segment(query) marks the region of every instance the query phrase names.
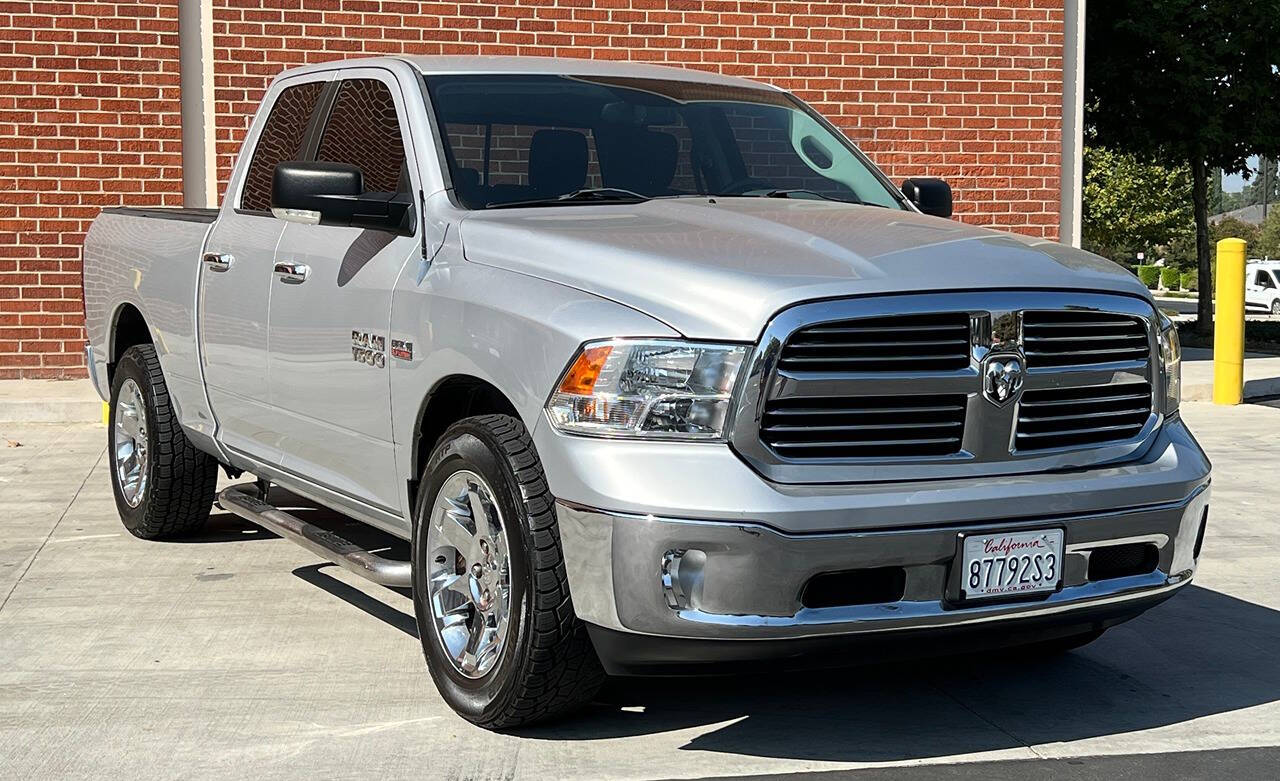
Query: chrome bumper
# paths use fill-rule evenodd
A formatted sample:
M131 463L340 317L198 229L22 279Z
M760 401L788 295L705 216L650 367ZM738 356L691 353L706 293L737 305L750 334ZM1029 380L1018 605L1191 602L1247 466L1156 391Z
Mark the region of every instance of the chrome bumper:
M617 631L688 639L790 639L962 626L1060 613L1067 622L1072 612L1156 597L1190 583L1195 567L1195 552L1210 495L1208 477L1181 501L1080 515L1034 516L932 527L814 534L786 534L757 523L690 520L605 512L560 500L557 512L571 590L578 615L590 624ZM1063 589L1042 598L1011 603L959 605L947 600L959 533L1045 528L1052 525L1066 529ZM810 577L829 572L890 566L903 568L907 579L902 599L892 603L816 608L803 607L799 598ZM1154 572L1093 582L1087 577L1090 554L1098 548L1134 542L1151 543L1159 550L1159 564ZM684 552L678 567L672 567L675 552Z

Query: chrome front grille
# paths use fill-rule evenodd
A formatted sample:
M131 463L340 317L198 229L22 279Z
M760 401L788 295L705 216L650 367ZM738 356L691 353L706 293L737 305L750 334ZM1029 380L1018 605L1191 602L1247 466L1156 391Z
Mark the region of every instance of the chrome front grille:
M968 312L955 312L863 318L825 323L805 328L793 333L784 346L779 359L780 368L800 371L869 372L929 371L963 368L969 364L970 318Z
M1140 318L1105 312L1074 310L1054 311L1023 311L1023 347L1029 367L1081 365L1123 361L1146 360L1150 354L1146 327Z
M953 478L1022 473L1114 462L1138 452L1156 431L1161 415L1153 400L1161 398L1159 363L1153 359L1155 313L1148 302L1131 296L1074 292L998 291L872 296L801 304L781 312L767 327L745 377L731 431L732 447L766 478L781 483L825 483Z
M830 458L938 456L960 451L967 397L962 394L947 395L889 396L866 396L804 399L772 402L765 409L761 437L770 448L790 458Z
M1151 412L1152 395L1150 383L1145 382L1126 383L1027 391L1020 400L1015 439L1016 450L1027 451L1082 446L1132 438L1146 425Z

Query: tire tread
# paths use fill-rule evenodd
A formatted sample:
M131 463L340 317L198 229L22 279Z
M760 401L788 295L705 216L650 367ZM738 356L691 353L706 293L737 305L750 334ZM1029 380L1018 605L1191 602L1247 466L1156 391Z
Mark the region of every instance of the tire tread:
M571 712L590 702L606 679L584 625L573 608L554 508L554 502L531 436L521 421L508 415L490 414L460 420L440 438L445 441L460 427L481 427L489 434L512 471L525 508L532 544L529 549L532 592L531 643L526 668L514 683L515 687L499 711L478 724L489 729L511 728L543 721Z
M136 345L125 352L116 374L128 362L134 362L147 385L149 426L154 433L150 444L154 461L143 502L143 511L137 525L125 525L137 537L150 540L170 539L189 535L202 527L210 515L217 481L217 460L191 445L178 422L154 346Z

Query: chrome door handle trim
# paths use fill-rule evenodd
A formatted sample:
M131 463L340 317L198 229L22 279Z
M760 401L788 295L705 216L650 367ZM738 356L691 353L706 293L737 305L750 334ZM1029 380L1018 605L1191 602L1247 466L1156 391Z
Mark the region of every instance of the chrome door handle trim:
M218 272L224 272L230 269L234 263L234 256L228 253L221 253L207 252L203 254L202 260L211 271Z
M308 265L299 263L276 263L274 266L274 272L279 275L281 280L288 284L300 284L305 281L308 277L310 270Z

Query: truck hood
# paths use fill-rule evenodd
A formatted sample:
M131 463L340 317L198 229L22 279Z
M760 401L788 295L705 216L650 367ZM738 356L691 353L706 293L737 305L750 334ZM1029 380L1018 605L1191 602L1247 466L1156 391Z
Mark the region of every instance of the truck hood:
M459 227L467 260L553 281L622 303L656 318L689 338L754 341L775 312L802 301L833 297L888 293L1023 288L1118 292L1150 299L1147 290L1132 274L1104 258L1053 242L1025 238L910 212L824 201L756 198L684 198L651 200L642 203L489 210L469 213Z

